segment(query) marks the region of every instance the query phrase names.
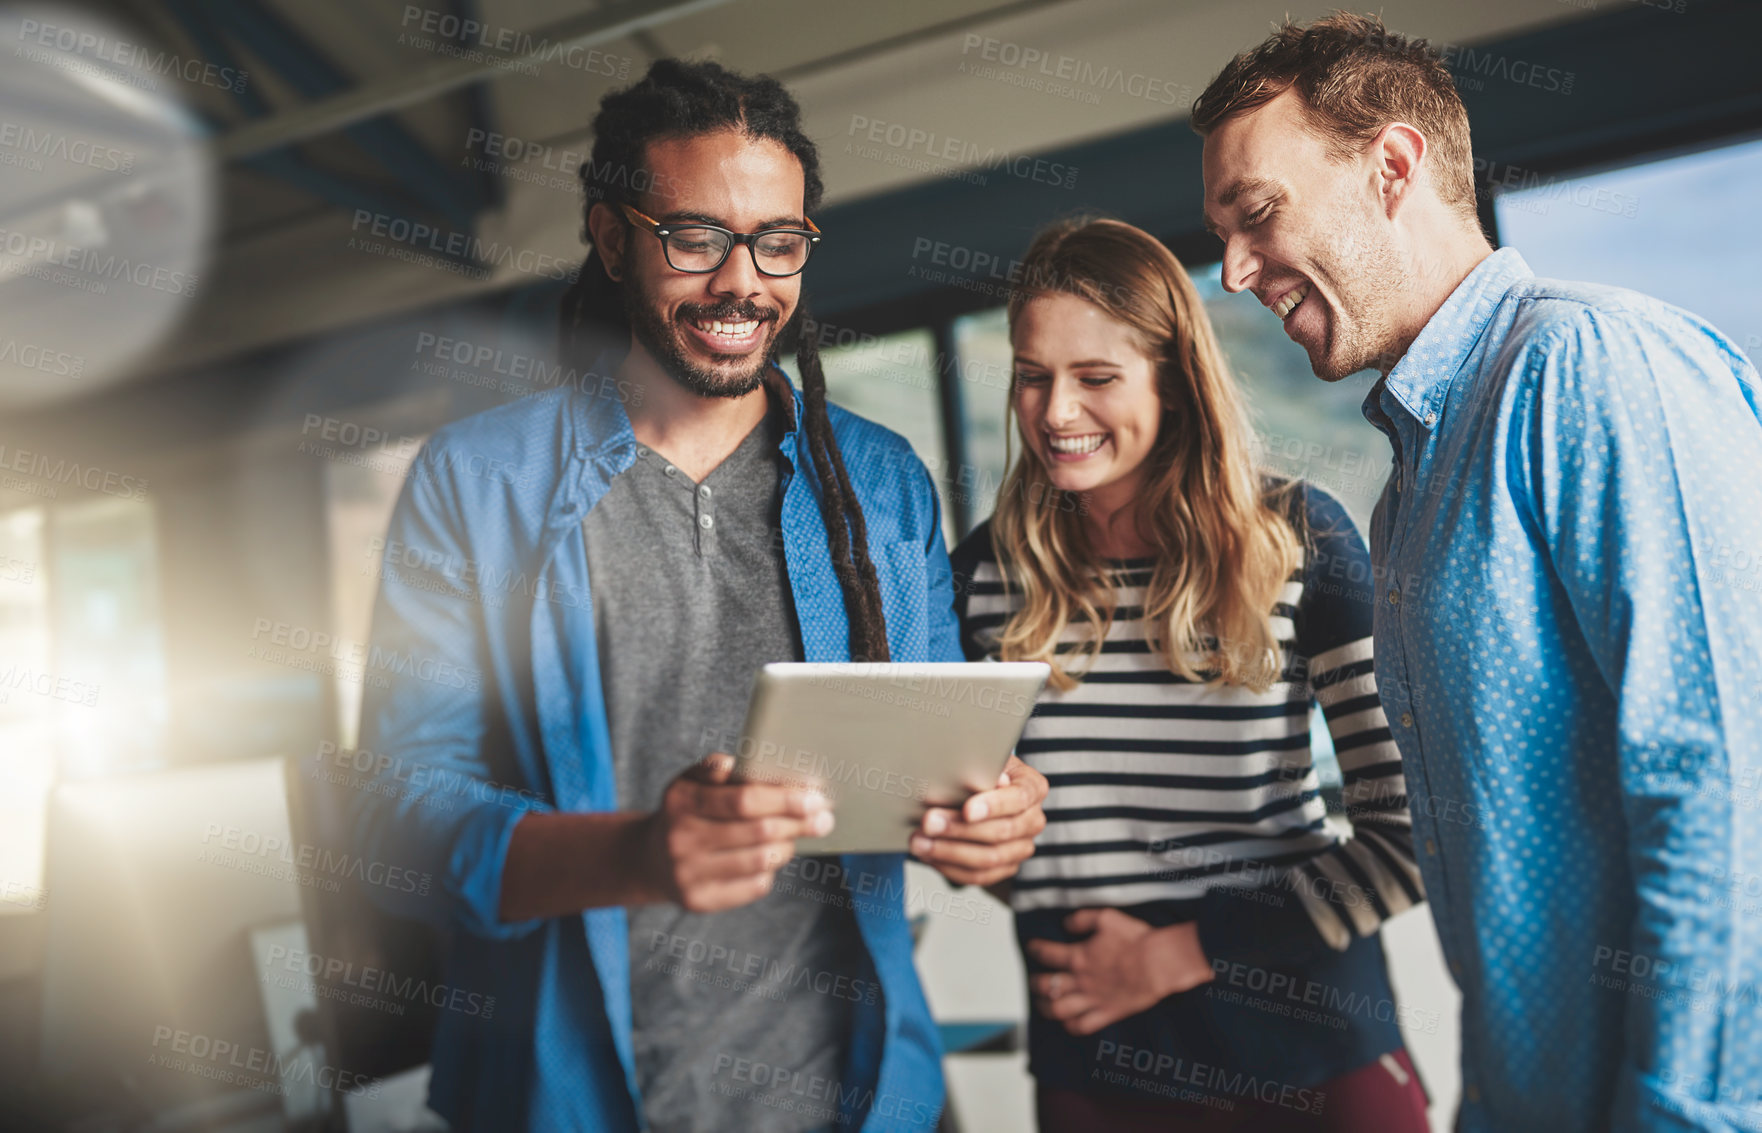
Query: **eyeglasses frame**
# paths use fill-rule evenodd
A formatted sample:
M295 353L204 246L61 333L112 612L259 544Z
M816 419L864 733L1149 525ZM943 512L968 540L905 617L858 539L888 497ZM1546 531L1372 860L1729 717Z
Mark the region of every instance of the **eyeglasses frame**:
M746 245L756 272L768 278L790 278L802 272L821 238L822 233L810 218L804 217L806 228L774 227L751 233L738 233L724 227L696 221L668 224L657 221L628 204L620 204L620 208L631 226L644 229L661 241L664 258L672 270L687 274L711 274L721 269L736 245ZM667 237L675 231L688 227L707 229L723 233L730 238L730 243L721 260L711 267L702 269L679 268L672 263L667 245ZM794 271L780 274L768 272L758 264L754 242L757 238L778 233L793 233L808 237L808 254L802 265Z

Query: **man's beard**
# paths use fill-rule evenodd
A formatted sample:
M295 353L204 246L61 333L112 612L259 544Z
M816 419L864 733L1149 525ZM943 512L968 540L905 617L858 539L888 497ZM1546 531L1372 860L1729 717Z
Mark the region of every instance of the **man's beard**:
M1336 279L1352 281L1352 317L1335 308L1321 355L1311 354L1312 371L1323 381L1335 382L1368 368L1386 372L1393 364L1398 338L1388 313L1396 298L1409 287L1413 273L1393 245L1373 233L1373 226L1363 221L1336 229L1339 250L1332 257Z
M629 280L622 289L627 318L636 339L669 376L686 389L700 397L739 398L760 387L766 367L769 363L778 330L778 311L758 306L750 300L705 306L685 305L678 309L678 321L738 321L759 320L766 328L765 347L756 354L749 371L732 373L700 367L687 355L680 326L664 318L657 307Z

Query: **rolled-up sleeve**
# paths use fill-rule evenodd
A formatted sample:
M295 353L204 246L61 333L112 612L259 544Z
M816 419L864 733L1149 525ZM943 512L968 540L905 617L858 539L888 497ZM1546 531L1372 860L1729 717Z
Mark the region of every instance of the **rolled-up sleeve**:
M357 850L365 859L389 862L433 880L422 893L372 886L372 899L389 913L494 938L514 938L534 930L540 921L505 923L499 919L503 868L514 827L527 812L552 809L532 791L495 780L484 750L490 691L478 571L462 535L457 492L430 446L418 456L389 526L367 660L361 747L373 756L371 784L352 797L350 818Z

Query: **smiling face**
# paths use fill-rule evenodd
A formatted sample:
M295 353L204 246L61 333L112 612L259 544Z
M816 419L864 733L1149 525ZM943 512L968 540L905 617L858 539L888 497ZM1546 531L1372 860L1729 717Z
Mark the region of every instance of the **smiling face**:
M1228 291L1250 290L1281 321L1288 336L1306 350L1314 373L1325 381L1335 381L1400 353L1395 311L1409 275L1381 206L1375 167L1368 161L1336 159L1302 118L1302 105L1296 92L1288 90L1254 110L1226 119L1205 139L1203 165L1207 227L1225 242L1221 282Z
M605 220L613 210L596 206L608 269L623 282L626 307L636 344L686 389L705 397L740 397L758 388L777 334L799 304L801 275L775 279L758 273L747 247L735 245L717 270L699 275L675 270L667 263L661 242L649 231ZM635 207L662 224L704 223L747 234L775 227L803 228L804 174L800 163L782 144L729 131L655 141L646 148L646 163L654 184L672 187L670 192L644 194Z
M1056 293L1036 297L1025 304L1013 323L1014 404L1027 445L1043 463L1054 486L1064 491L1092 493L1104 511L1112 512L1130 500L1148 475L1144 463L1156 442L1163 417L1154 359L1147 355L1139 333L1095 304L1073 295Z

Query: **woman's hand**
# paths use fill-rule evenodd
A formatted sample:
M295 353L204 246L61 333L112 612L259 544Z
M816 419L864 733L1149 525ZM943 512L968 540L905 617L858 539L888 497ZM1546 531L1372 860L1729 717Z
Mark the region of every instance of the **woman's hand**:
M1014 876L1021 864L1034 853L1034 839L1047 825L1042 805L1050 787L1045 777L1012 754L995 788L971 796L959 811L933 807L926 812L919 830L910 840L911 855L934 868L955 884L989 886Z
M1076 910L1065 919L1065 928L1074 933L1089 933L1085 939L1069 944L1033 939L1025 946L1032 959L1049 970L1030 977L1035 1009L1060 1022L1073 1034L1089 1035L1119 1020L1140 1013L1170 995L1210 982L1214 974L1199 944L1197 924L1185 923L1157 929L1114 908Z

